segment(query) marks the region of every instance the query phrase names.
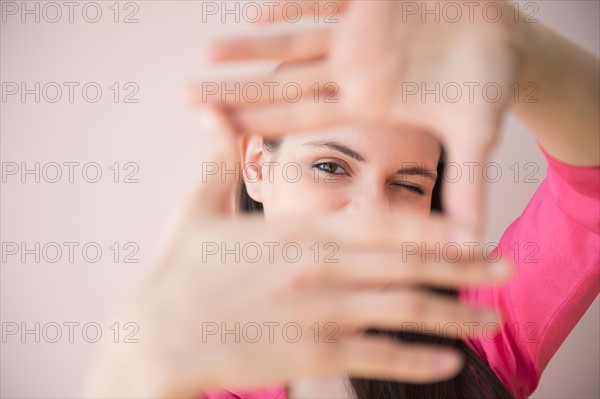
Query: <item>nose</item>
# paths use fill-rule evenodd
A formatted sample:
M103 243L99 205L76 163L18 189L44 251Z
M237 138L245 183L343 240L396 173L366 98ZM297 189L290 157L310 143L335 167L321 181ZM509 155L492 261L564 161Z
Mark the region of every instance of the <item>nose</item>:
M344 208L345 212L350 214L365 213L388 211L392 209L390 201L386 191L384 187L372 186L365 190L356 190L356 192L352 193Z

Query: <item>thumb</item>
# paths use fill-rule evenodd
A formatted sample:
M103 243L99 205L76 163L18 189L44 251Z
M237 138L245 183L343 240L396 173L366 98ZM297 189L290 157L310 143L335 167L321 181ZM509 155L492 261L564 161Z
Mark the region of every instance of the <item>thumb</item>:
M476 242L480 240L483 234L486 220L486 185L482 171L491 151L491 146L473 141L454 140L447 143L448 156L444 173L443 200L444 209L449 218L456 226L460 226L460 231L457 232L457 239L461 241ZM481 136L481 132L477 135L468 135L465 137L474 137Z
M201 177L188 209L193 215L203 217L232 216L235 208L236 189L241 178L241 173L239 151L239 138L232 122L221 108L210 106L204 106L199 109L199 120L206 150L206 155L201 165Z

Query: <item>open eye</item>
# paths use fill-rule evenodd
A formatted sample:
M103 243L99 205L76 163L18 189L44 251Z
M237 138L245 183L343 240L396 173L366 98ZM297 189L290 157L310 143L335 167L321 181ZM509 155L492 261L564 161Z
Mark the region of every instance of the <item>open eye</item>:
M338 164L334 162L322 162L313 165L313 168L315 168L328 174L335 175L343 175L348 174L346 170L341 166Z

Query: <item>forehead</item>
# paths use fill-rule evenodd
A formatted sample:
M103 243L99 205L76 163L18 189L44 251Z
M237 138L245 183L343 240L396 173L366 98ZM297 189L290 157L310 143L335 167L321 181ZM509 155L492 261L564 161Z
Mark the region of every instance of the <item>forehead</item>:
M434 164L438 162L441 151L441 144L434 136L410 127L404 127L400 128L377 124L369 125L343 125L331 127L300 134L290 135L284 140L282 150L297 153L319 148L313 143L333 142L341 144L360 154L366 163L375 164L379 163L386 164L391 163L395 164L407 162Z

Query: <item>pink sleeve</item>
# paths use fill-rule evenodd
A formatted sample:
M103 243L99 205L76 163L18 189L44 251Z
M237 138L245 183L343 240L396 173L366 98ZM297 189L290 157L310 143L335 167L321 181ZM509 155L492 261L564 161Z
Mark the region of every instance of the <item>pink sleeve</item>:
M541 374L554 354L599 293L600 287L600 167L575 167L559 162L544 152L548 162L547 178L541 184L521 216L509 227L502 237L496 251L515 264L515 275L507 286L463 290L460 297L469 302L493 306L501 310L505 323L499 335L492 338L492 328L489 336L469 341L469 345L487 362L512 393L519 398L527 397L536 389Z
M285 385L280 385L267 388L264 388L253 391L245 391L245 392L234 390L225 390L206 393L201 399L287 399L287 394Z

